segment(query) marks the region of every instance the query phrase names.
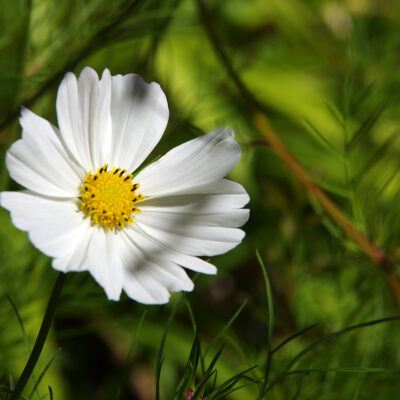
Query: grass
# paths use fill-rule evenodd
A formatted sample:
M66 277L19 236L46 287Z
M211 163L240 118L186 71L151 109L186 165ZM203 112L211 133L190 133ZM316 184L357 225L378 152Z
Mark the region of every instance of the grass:
M227 3L214 0L113 0L19 0L12 2L0 0L3 12L0 21L0 190L18 190L4 166L5 151L22 134L17 120L21 104L56 124L55 101L57 86L67 70L77 73L88 64L99 72L108 67L113 74L138 72L148 81L158 81L167 95L171 117L164 137L150 159L155 159L176 145L222 125L233 128L243 151L241 162L229 177L243 184L250 195L251 216L243 243L231 252L211 260L219 269L215 277L197 275L194 293L173 295L168 305L147 307L123 297L119 303L107 301L102 291L87 273L71 274L57 305L55 321L36 368L24 392L24 398L85 399L185 399L188 389L199 399L333 399L341 398L390 399L400 390L398 365L400 329L396 315L400 227L399 139L400 71L398 67L399 7L396 2L321 1L295 2L288 0L233 0ZM56 273L50 266L50 260L33 248L26 234L14 228L6 211L0 209L0 399L10 399L10 390L14 390L40 327ZM288 162L292 158L347 222L347 227L300 178ZM254 110L266 119L290 156L285 159L260 128ZM362 246L348 230L354 230L367 244Z

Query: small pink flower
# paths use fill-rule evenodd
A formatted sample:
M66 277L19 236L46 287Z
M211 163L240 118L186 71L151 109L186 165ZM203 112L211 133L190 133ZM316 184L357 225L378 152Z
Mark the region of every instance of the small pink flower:
M195 393L192 389L188 389L187 392L186 396L186 400L190 400L194 397ZM199 400L200 399L201 400L204 398L200 396Z

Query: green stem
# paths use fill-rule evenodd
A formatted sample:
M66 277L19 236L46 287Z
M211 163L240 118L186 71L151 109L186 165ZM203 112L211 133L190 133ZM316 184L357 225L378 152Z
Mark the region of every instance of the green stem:
M49 331L55 312L56 305L64 283L67 274L60 272L54 285L46 310L41 327L35 342L33 349L22 373L16 386L9 399L10 400L18 400L31 375L35 367L41 353Z

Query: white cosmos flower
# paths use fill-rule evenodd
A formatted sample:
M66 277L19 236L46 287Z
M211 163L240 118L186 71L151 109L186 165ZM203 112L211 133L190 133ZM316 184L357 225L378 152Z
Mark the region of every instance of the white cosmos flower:
M24 107L21 112L22 138L13 144L7 153L6 164L12 178L27 189L20 192L2 192L0 200L2 206L11 212L12 221L17 228L28 232L33 244L44 253L53 258L52 264L55 269L65 272L87 270L104 289L109 299L118 300L123 289L129 297L141 303L154 304L167 302L171 291L191 291L194 285L182 267L207 274L216 274L216 267L198 257L225 253L240 243L245 233L239 229L248 219L249 211L242 208L250 199L241 185L222 178L233 169L240 159L240 146L235 142L233 131L223 127L180 145L132 177L131 173L137 170L159 141L167 124L169 113L166 97L157 83L146 84L139 75L134 74L111 76L109 70L105 70L100 81L94 69L85 68L77 79L73 73L67 73L58 90L56 105L59 129Z

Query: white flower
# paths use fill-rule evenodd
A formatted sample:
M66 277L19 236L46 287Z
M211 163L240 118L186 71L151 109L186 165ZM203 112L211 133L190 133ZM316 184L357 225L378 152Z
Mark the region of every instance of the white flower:
M94 69L85 68L77 80L74 74L68 72L59 88L56 103L59 129L27 109L21 111L22 138L12 145L6 156L6 164L12 178L28 190L20 192L3 192L0 199L1 205L10 211L13 224L20 229L28 232L31 242L45 254L53 258L52 264L55 269L65 272L87 270L104 289L109 299L118 300L123 289L129 297L141 303L154 304L167 302L171 291L191 291L194 285L182 267L208 274L215 274L217 268L197 256L212 256L226 252L239 244L245 233L238 228L248 220L249 210L241 208L250 200L242 185L222 178L232 170L240 159L240 146L235 142L233 131L226 128L220 128L176 147L157 161L149 165L132 178L131 174L140 166L159 141L167 124L169 113L166 97L157 83L146 84L137 74L111 76L106 68L100 81Z

